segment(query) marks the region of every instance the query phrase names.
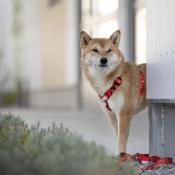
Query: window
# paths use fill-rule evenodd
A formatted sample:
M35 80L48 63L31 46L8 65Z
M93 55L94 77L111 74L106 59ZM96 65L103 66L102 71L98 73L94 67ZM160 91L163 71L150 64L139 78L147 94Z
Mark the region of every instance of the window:
M146 61L146 9L144 8L145 9L141 9L137 12L136 17L136 62L139 63L145 63Z
M117 13L118 7L118 0L110 0L106 1L98 0L83 0L82 3L82 29L88 32L93 36L102 37L109 37L109 35L113 32L118 29Z
M136 55L136 63L140 64L141 63L146 63L146 50L147 46L146 39L147 35L146 24L146 12L147 14L146 7L146 1L144 0L136 0L136 16L135 21L136 37L135 42L136 40L136 51L135 49Z
M118 1L116 0L112 0L104 1L100 0L97 0L93 1L94 12L95 12L100 15L106 15L111 13L117 10L118 8Z
M48 3L50 7L54 6L61 0L48 0Z

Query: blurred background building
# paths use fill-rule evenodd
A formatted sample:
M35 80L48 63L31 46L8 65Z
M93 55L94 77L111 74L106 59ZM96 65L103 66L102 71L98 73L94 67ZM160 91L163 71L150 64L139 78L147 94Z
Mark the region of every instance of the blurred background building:
M146 61L146 9L145 0L56 0L4 0L0 0L0 80L0 101L1 105L6 106L12 105L36 107L55 107L61 109L81 109L83 106L94 107L94 103L93 94L90 89L84 81L80 74L79 63L80 52L79 49L79 34L80 30L84 30L88 32L93 36L99 37L103 36L108 37L117 29L121 29L122 33L121 43L120 47L123 52L126 59L140 63Z
M31 121L38 120L43 121L46 126L51 121L63 122L71 128L80 131L86 139L93 140L103 144L111 150L116 151L116 141L111 133L111 128L106 127L106 118L98 118L104 116L97 106L96 100L91 88L87 84L81 76L79 62L80 57L79 38L80 31L84 30L94 37L109 37L115 30L120 29L122 34L120 48L126 59L132 62L139 63L147 62L147 97L150 103L150 150L155 153L160 152L166 152L168 147L169 153L174 152L172 145L175 145L175 140L171 139L166 139L173 133L174 125L173 125L175 109L174 105L174 87L173 85L175 76L174 67L174 37L175 26L173 22L174 12L174 1L153 0L64 0L0 0L0 107L27 107L25 108L17 108L17 112L27 120ZM131 129L131 136L129 139L129 151L134 152L143 152L148 151L148 112L146 109L143 113L139 114L142 118L134 118ZM166 116L166 120L164 120L164 112ZM159 149L162 144L164 148ZM148 54L149 59L146 60Z
M120 47L126 59L134 62L141 63L146 61L146 0L47 0L0 0L0 105L2 113L11 113L19 116L29 123L35 122L39 120L42 126L47 126L53 122L62 123L67 126L72 130L81 133L86 140L92 140L105 146L112 153L116 152L116 138L107 119L99 108L94 94L91 89L81 76L79 62L80 57L79 40L79 34L81 30L84 30L94 37L108 37L116 30L120 29L122 33ZM128 151L135 152L148 152L148 125L147 110L140 114L143 117L135 117L132 123Z

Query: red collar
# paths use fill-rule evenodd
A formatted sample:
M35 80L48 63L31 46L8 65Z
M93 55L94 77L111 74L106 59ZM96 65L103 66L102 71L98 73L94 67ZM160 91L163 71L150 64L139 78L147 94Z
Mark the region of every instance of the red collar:
M105 91L102 97L100 94L99 97L105 102L106 106L106 108L109 110L107 111L112 111L108 103L109 98L111 97L115 90L117 90L117 88L121 85L122 81L122 80L121 76L118 76L113 82L112 86ZM144 73L140 70L139 78L140 82L139 89L139 94L140 96L144 93L145 87Z

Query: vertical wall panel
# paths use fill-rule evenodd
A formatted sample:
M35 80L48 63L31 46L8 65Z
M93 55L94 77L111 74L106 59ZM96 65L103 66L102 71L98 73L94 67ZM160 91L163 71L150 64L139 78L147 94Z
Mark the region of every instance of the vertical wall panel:
M148 45L147 50L147 98L150 99L149 113L150 127L150 134L149 150L151 154L156 154L160 156L169 156L175 158L175 141L174 137L175 129L174 125L175 123L175 106L174 102L175 96L175 25L174 21L175 17L175 0L147 0L147 37L148 35L147 42Z
M148 49L147 58L148 56L147 63L148 63L147 70L147 99L175 99L175 61L175 25L174 21L175 17L175 0L147 0L147 19L148 43L147 47Z

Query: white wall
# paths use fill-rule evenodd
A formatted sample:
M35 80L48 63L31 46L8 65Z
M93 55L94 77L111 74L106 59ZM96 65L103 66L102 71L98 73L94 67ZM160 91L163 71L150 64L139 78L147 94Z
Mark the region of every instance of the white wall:
M39 0L33 0L27 1L29 0L23 0L22 3L22 10L23 28L23 36L21 40L21 65L22 79L24 79L28 83L30 90L34 90L41 89L42 87L42 66L40 42L39 20L40 12L40 7L38 1Z
M148 59L147 64L148 62L147 69L147 99L175 99L175 93L174 89L175 85L175 71L174 67L175 63L175 25L174 21L175 17L175 0L169 0L168 1L162 0L155 0L153 1L149 0L147 4L147 22L148 20L147 27L147 44L148 51L147 53Z
M15 81L18 73L23 82L25 80L29 89L37 89L41 87L41 64L40 55L39 42L38 19L38 12L37 1L31 0L32 1L25 0L21 1L21 13L18 17L22 26L19 37L13 34L14 15L13 8L13 1L9 0L0 0L0 34L1 42L0 46L2 50L3 56L3 60L2 66L1 64L2 69L0 69L1 73L1 77L8 77L6 81L8 85L6 89L13 89L15 86Z
M2 57L0 61L0 71L1 91L6 91L14 88L15 84L14 80L15 74L14 75L13 53L14 55L13 48L12 30L12 26L11 5L10 0L0 0L0 52L2 53L0 53Z
M65 85L68 86L74 86L78 84L79 78L79 61L80 57L79 52L79 40L80 18L80 0L67 0L66 3L66 11L65 13L67 14L65 30L66 30L65 40L66 38L65 47L66 58L65 67Z

